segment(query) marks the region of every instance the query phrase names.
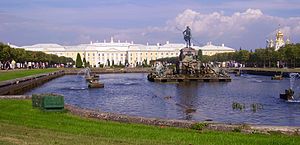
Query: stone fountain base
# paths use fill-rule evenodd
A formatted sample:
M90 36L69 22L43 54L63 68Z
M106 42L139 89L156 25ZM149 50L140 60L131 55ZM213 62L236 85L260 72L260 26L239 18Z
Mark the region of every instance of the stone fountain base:
M148 76L148 80L152 82L188 82L192 81L203 82L231 82L231 78L229 77L154 77Z

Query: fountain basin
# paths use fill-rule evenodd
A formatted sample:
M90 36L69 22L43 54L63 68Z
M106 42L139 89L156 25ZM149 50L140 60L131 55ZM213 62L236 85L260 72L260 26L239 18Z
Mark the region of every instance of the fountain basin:
M230 83L224 82L218 82L204 83L195 81L171 83L155 83L151 82L146 79L147 73L126 73L124 74L105 74L101 75L101 82L105 84L105 87L101 89L88 89L85 77L68 75L58 78L47 83L26 93L28 95L40 93L55 93L65 96L65 103L83 108L133 116L149 117L165 119L191 120L198 121L211 120L216 122L233 123L245 123L265 125L275 125L300 126L300 104L296 102L290 103L279 98L279 94L285 91L284 89L291 84L287 78L280 81L272 81L269 76L259 76L246 74L240 77L231 76L232 81ZM241 110L231 108L233 102L237 102L241 104L245 104L245 109ZM251 108L251 104L261 104L263 109L259 109L254 112ZM294 92L300 92L300 88L294 88ZM299 83L299 80L295 80L295 84ZM194 110L187 110L191 108Z

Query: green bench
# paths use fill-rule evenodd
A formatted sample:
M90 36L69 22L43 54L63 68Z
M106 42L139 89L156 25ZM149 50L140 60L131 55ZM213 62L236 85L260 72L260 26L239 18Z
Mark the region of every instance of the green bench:
M33 94L32 97L32 106L35 108L39 108L45 111L63 111L64 109L64 96L59 95L55 94Z

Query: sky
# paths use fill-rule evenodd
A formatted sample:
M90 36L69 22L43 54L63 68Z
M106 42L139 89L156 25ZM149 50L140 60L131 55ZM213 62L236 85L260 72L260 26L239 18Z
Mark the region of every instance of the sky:
M275 39L275 34L278 28L284 32L285 38L290 38L293 43L300 43L300 0L189 0L0 0L0 42L13 44L18 46L31 45L39 43L56 43L62 45L76 45L84 43L108 41L112 36L116 40L127 41L142 44L154 44L159 43L163 44L169 41L172 43L184 43L182 32L186 26L190 26L192 30L192 42L196 45L204 45L208 42L218 45L224 44L235 49L249 49L264 48L266 45L266 39Z

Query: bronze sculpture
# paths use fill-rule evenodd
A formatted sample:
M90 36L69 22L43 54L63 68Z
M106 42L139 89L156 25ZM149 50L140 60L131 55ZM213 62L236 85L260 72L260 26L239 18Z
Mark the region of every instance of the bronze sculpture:
M191 47L191 30L188 25L186 28L187 29L183 31L184 39L186 42L186 47L189 47L187 48Z

